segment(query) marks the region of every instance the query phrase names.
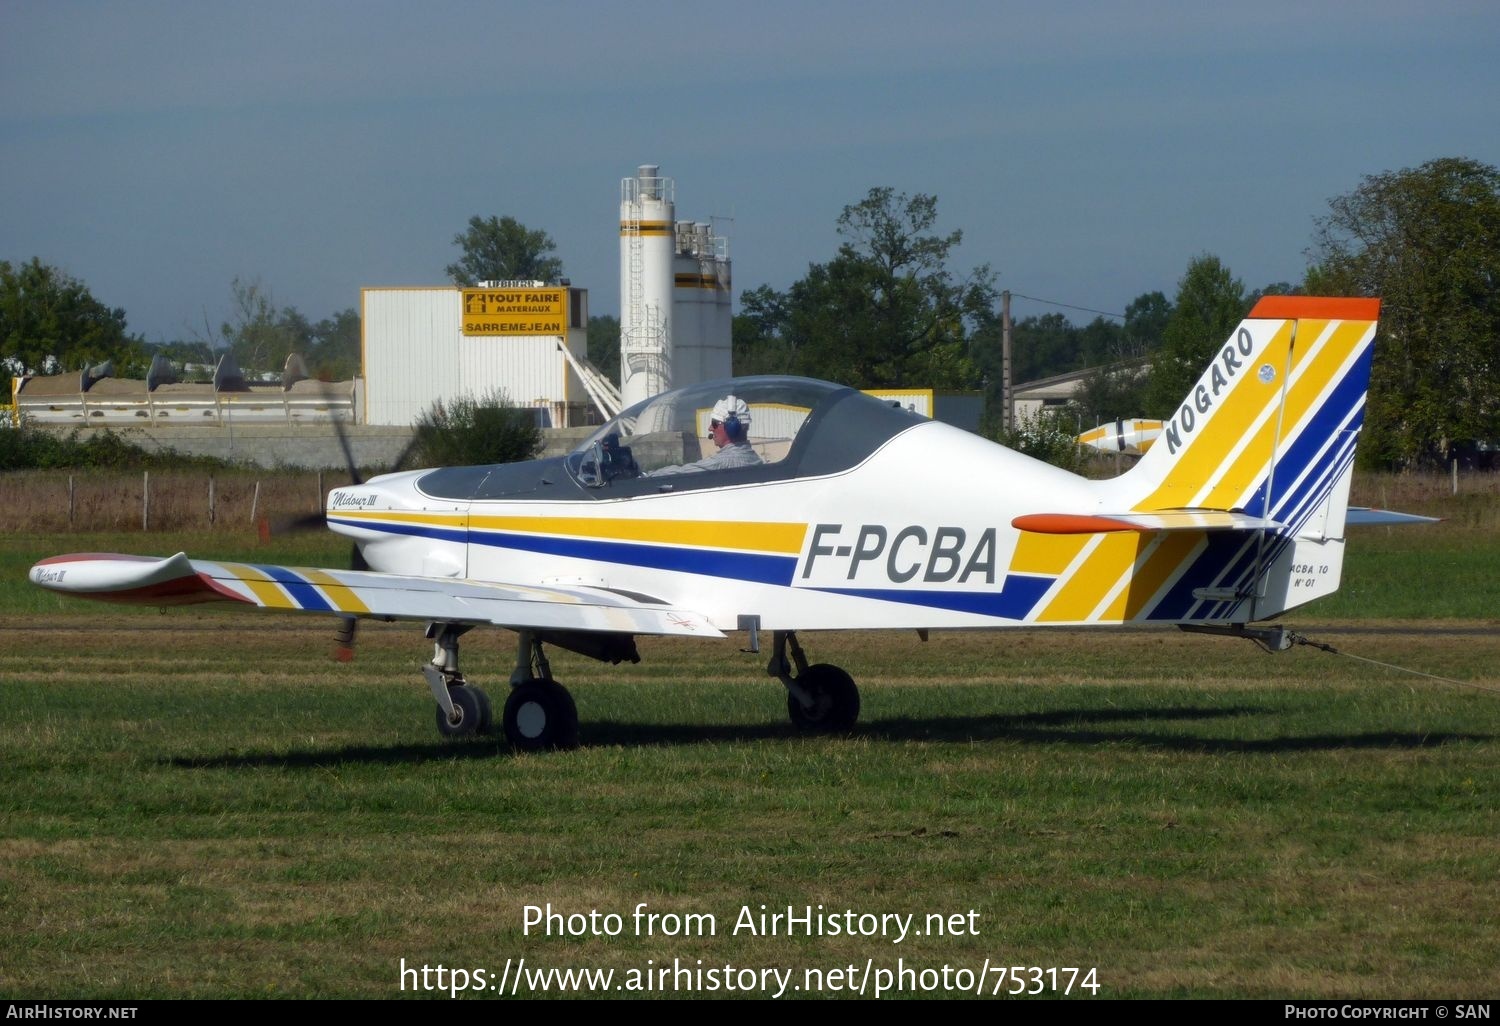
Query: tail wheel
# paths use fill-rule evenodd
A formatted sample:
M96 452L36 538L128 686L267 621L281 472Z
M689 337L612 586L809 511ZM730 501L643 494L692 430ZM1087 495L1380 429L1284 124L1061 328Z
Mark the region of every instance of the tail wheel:
M578 718L576 706L568 690L554 681L533 679L514 686L505 704L503 722L505 737L519 751L534 751L575 748L578 743Z
M858 719L860 704L858 689L852 677L841 668L830 664L817 664L810 667L796 678L797 685L812 697L812 707L805 707L795 694L788 694L788 711L793 724L800 730L810 733L842 733L851 730Z

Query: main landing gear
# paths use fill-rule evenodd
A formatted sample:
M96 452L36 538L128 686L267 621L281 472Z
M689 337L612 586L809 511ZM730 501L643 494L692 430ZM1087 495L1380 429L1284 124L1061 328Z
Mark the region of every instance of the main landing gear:
M857 687L851 676L841 668L830 664L809 665L793 631L773 631L773 652L768 663L767 672L781 681L788 691L788 712L793 724L802 732L829 734L848 732L858 719L860 700ZM795 677L790 672L794 665L797 672Z
M511 690L501 711L500 728L510 745L521 751L574 748L578 743L578 713L569 691L554 680L538 632L523 630L519 631L516 659L510 678ZM788 715L796 728L805 733L834 734L850 732L859 717L860 703L858 688L846 670L830 664L809 664L793 631L773 631L773 651L767 665L767 673L781 681L787 691ZM495 732L492 704L484 691L467 682L458 668L459 638L471 629L470 624L432 623L426 635L434 642L434 656L422 670L437 703L436 724L444 737L463 738ZM637 659L633 644L576 649L606 660ZM549 641L569 645L568 639L549 634Z
M576 747L578 740L578 715L571 694L553 679L540 641L529 631L520 631L516 665L511 676L511 690L502 712L502 729L507 740L518 750L529 751ZM439 732L445 737L460 738L492 733L494 728L492 706L484 691L466 682L458 668L458 639L472 627L468 625L435 623L428 628L428 635L435 643L434 657L422 670L437 703L436 720Z

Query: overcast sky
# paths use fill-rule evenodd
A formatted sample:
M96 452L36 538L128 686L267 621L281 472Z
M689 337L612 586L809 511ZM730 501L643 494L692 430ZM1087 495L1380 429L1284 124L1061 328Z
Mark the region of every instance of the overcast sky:
M618 183L643 162L676 179L678 219L716 222L730 242L736 292L763 284L784 287L835 253L837 215L876 185L937 196L941 230L963 229L958 269L988 262L1011 291L1110 312L1154 288L1170 294L1192 256L1213 252L1250 288L1302 277L1315 219L1365 176L1456 155L1500 165L1500 2L1468 2L1033 3L590 2L77 2L0 0L0 260L43 259L84 281L100 301L126 309L130 329L155 342L197 335L228 317L231 279L257 280L313 321L358 304L361 286L441 284L469 216L508 215L551 234L574 285L589 288L593 313L618 313ZM1017 300L1018 317L1051 309Z

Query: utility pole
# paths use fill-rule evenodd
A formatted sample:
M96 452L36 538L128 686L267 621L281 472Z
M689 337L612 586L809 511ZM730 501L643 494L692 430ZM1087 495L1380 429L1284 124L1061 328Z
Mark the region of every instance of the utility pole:
M1008 432L1014 428L1014 406L1012 380L1012 327L1010 306L1011 294L1009 290L1004 290L1001 295L1002 301L1001 317L1002 325L1002 428Z

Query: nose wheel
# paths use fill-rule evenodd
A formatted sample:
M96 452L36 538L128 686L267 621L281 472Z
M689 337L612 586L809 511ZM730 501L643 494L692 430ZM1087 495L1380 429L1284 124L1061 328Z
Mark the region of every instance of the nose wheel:
M852 729L860 713L860 699L858 689L852 677L840 667L830 664L809 665L793 631L776 631L773 635L773 652L767 667L769 675L779 678L788 691L788 715L795 726L803 732L829 734L845 733Z
M845 733L852 729L858 718L860 707L860 699L857 687L851 676L840 667L830 664L817 664L809 667L796 678L796 682L807 695L806 702L790 690L788 696L788 710L790 719L799 730L810 733Z
M462 738L491 733L493 728L491 703L485 692L469 684L448 685L447 692L452 710L451 714L440 705L436 710L436 723L439 731L445 738Z

